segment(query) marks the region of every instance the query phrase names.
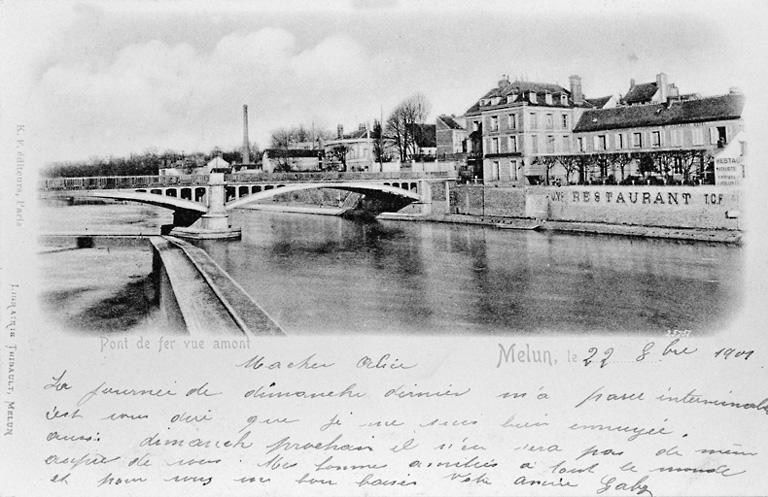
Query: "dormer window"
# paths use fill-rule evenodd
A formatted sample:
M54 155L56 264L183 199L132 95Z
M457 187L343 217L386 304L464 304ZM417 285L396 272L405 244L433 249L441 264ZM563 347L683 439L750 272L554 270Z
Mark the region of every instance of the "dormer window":
M489 105L490 101L489 99L485 99L485 98L480 100L480 104L481 106L485 106Z
M545 103L548 105L552 105L553 103L552 94L548 92L546 92L545 95Z
M508 103L512 103L517 100L518 95L515 93L511 94L506 97L506 102Z
M500 97L493 97L491 100L491 105L498 105L500 101Z
M560 97L560 101L561 105L567 106L568 104L568 98L567 94L563 93Z
M532 92L529 92L529 99L531 103L537 103L537 96L535 92L534 91L530 91Z

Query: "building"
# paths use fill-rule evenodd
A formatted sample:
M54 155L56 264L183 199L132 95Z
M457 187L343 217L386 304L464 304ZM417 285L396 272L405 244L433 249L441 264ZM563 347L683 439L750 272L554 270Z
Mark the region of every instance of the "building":
M691 96L681 98L677 93L665 96L657 89L655 93L650 92L658 85L632 85L622 105L607 109L590 109L583 112L574 130L577 151L582 157L581 164L575 167L579 182L602 181L617 183L632 181L675 183L715 183L714 157L743 130L742 112L745 98L734 88L729 94L704 98ZM666 100L658 102L659 93ZM643 86L642 92L637 90L638 86Z
M466 152L468 134L464 123L464 119L451 115L441 115L436 118L435 132L436 134L436 154L439 159L450 158Z
M273 148L264 150L262 158L262 169L264 172L313 171L319 171L322 163L323 153L317 150Z
M686 99L694 95L680 95L679 91L675 84L668 82L668 77L664 72L656 74L656 80L652 82L636 84L634 79L630 79L630 87L628 91L621 100L621 104L627 106L664 103L670 100Z
M374 140L367 124L360 124L357 130L345 135L342 124L337 126L337 135L335 139L324 141L323 146L326 160L325 168L341 169L347 171L371 171L375 170Z
M520 81L511 81L505 76L473 105L465 113L468 134L467 149L469 167L482 160L483 183L523 186L548 181L551 168L544 164L543 157L572 153L572 130L584 110L597 105L583 95L580 76L574 75L569 78L570 89L555 84ZM616 100L606 96L598 102L603 106L612 105Z
M230 163L225 160L220 156L216 156L207 162L205 166L197 168L193 171L193 174L200 175L204 175L209 174L213 172L231 172L231 168Z

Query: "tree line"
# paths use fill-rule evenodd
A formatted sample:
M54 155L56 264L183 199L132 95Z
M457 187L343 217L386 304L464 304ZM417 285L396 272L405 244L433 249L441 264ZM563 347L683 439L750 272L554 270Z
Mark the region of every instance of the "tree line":
M210 151L188 154L171 150L160 153L150 150L140 154L131 154L126 157L92 157L86 160L72 161L57 161L49 164L42 171L43 176L48 177L120 176L158 175L160 169L165 168L177 167L191 169L204 166L209 161L215 157L220 156L229 163L242 163L242 153L240 149L222 150L217 147ZM261 154L257 146L252 145L249 152L252 162L260 159Z

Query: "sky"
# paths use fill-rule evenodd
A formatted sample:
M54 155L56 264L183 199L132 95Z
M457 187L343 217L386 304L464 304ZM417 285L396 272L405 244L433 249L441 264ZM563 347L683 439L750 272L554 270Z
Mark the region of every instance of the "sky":
M638 82L654 81L656 73L664 71L683 93L724 94L733 86L743 87L751 69L744 63L750 50L744 35L744 18L755 2L736 2L744 9L724 9L721 2L622 2L614 1L558 2L478 2L367 0L305 2L286 0L278 3L245 2L137 1L115 2L34 2L5 4L4 61L13 68L13 81L5 94L24 109L30 135L39 141L41 161L64 161L171 149L188 152L235 148L242 142L242 104L249 105L251 141L264 148L273 129L300 124L333 130L341 123L348 130L386 114L400 101L419 91L431 102L431 122L437 114L462 114L503 75L568 86L568 76L579 74L587 97L626 93L631 77Z

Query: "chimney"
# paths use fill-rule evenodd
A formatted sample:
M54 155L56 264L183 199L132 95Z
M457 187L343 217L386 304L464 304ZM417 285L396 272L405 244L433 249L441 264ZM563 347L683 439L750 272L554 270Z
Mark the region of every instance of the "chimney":
M248 109L247 105L243 105L243 133L242 156L242 164L250 164L249 138L248 123Z
M337 139L342 139L343 137L343 126L342 124L338 124L337 127Z
M635 79L633 78L631 79L630 80L630 91L633 87L634 89L635 83Z
M582 91L581 81L581 77L577 75L571 75L569 78L571 96L575 104L579 105L584 103L584 99Z
M661 103L666 102L669 96L668 79L665 73L662 72L657 74L656 79L656 84L659 92L659 96Z

